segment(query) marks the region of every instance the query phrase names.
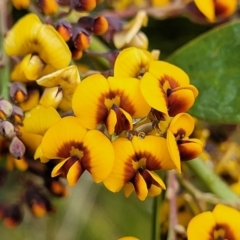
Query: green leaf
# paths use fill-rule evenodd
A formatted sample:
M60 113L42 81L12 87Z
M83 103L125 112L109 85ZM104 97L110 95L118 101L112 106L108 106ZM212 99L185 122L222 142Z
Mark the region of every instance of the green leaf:
M180 67L189 74L192 84L198 88L199 94L194 105L189 112L193 115L201 119L218 122L227 123L235 123L240 122L240 33L240 21L235 21L216 28L202 35L189 43L177 51L166 60Z

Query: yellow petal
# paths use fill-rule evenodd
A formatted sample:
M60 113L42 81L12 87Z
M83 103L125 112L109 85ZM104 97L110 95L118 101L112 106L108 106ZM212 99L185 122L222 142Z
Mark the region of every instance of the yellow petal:
M146 198L148 194L147 184L146 183L144 179L140 173L138 172L137 172L134 179L134 182L133 182L136 193L138 197L141 201L144 201Z
M239 211L235 209L221 204L217 204L213 211L213 214L217 224L224 227L221 228L228 230L224 233L226 234L225 237L227 239L240 239L239 225L240 217L240 213Z
M195 3L197 7L200 11L209 21L213 22L215 19L215 10L214 1L212 0L194 0Z
M110 109L106 122L106 125L108 133L111 135L115 132L115 127L117 123L117 118L116 114L114 110Z
M63 104L67 104L67 109L63 109L67 111L67 110L71 109L72 105L71 103L73 95L77 87L80 82L80 78L78 70L76 66L72 64L72 66L67 67L54 72L50 74L46 75L41 78L37 80L37 83L42 86L51 88L52 87L61 86L63 94L63 99L64 103L60 103L60 104L59 108L62 109L61 105Z
M108 110L104 103L105 97L109 92L109 88L107 80L103 76L99 74L94 74L84 79L77 87L72 100L72 105L74 113L79 119L84 126L89 129L94 129L99 124L103 123L107 116Z
M134 237L128 236L120 238L117 240L141 240L139 239Z
M61 118L58 112L52 107L46 108L40 105L37 106L30 111L25 114L25 118L23 122L25 131L31 133L40 135L44 135L45 132L54 124L61 119Z
M134 193L134 186L130 181L129 183L125 184L123 188L124 192L124 194L127 198L128 197L132 194L133 191Z
M116 93L120 96L120 107L130 114L133 118L141 118L146 117L149 112L151 107L148 105L141 93L139 80L133 78L111 77L109 77L108 80L110 88L110 90Z
M203 149L203 147L202 142L198 139L188 139L186 140L179 140L178 144L179 154L180 152L180 157L181 161L184 161L191 160L199 156L201 153Z
M214 216L212 212L205 212L193 217L188 226L187 231L188 240L197 240L210 239L214 238L212 236L213 229L216 225L216 220L215 222Z
M51 177L55 177L58 176L64 172L62 168L65 163L70 159L70 158L71 157L67 158L58 163L53 169L51 175Z
M114 76L117 77L129 77L138 78L142 76L149 68L149 64L152 59L152 57L150 53L146 51L133 47L129 47L121 51L117 58L115 62L114 69Z
M190 81L188 75L180 68L174 65L164 61L152 61L149 68L149 72L153 74L159 81L163 86L167 81L171 89L173 89L177 87L182 86L188 85Z
M122 187L132 179L135 174L135 170L133 167L132 163L133 159L132 159L135 154L131 141L125 138L117 138L112 144L114 149L115 155L115 159L114 166L108 178L104 181L104 185L112 192L116 192L120 191Z
M167 99L168 105L168 110L169 116L173 117L179 113L185 112L187 111L193 106L195 99L193 91L189 89L180 89L175 91L174 91L169 95Z
M83 140L83 144L84 154L83 158L81 160L82 166L92 174L93 180L97 183L101 182L106 179L109 175L113 168L115 157L113 147L111 143L107 137L101 132L97 130L91 130L89 131L88 131Z
M84 137L87 132L88 131L84 128L76 117L69 116L61 119L55 123L52 127L48 129L44 136L42 140L41 146L44 156L51 159L55 159L68 158L73 150L82 148L82 142Z
M181 137L187 137L191 135L194 129L194 119L189 114L185 113L179 113L181 114L177 114L172 120L170 124L169 129L174 135L177 135L179 131L179 129L183 129L184 131L184 136Z
M34 89L32 90L28 90L28 95L27 100L24 100L26 101L20 103L20 107L21 107L23 111L29 111L38 105L40 96L39 90L38 89Z
M11 56L18 55L25 55L34 51L31 50L34 49L35 41L38 37L38 32L42 25L41 22L36 14L31 13L26 15L19 20L11 29L7 34L6 39L5 37L4 47L7 54ZM27 25L28 27L25 26Z
M167 114L168 110L167 109L167 96L164 90L159 82L158 78L156 77L152 74L148 72L146 73L145 73L141 80L140 84L141 92L147 103L153 108L165 114Z
M165 170L175 169L175 165L168 151L166 139L162 138L163 137L151 136L147 136L143 139L140 138L136 136L134 136L132 140L132 143L135 151L140 161L140 158L144 158L146 162L146 164L145 168L151 171L154 170L164 169Z
M43 154L41 147L41 145L39 145L34 154L34 159L37 160L35 159L40 159L41 162L44 163L48 162L50 159L46 158Z
M226 18L230 16L236 11L237 7L237 5L238 1L236 0L227 1L223 0L217 0L213 3L215 3L215 12L217 16L218 17L222 17Z
M67 179L69 186L72 186L76 185L77 182L80 177L84 171L84 170L81 165L80 161L76 161L70 168L68 172L66 178L67 176Z
M176 142L175 138L173 134L169 129L167 132L167 144L168 150L172 160L174 163L176 168L174 169L177 171L180 173L181 173L181 167L180 154L178 148L178 146Z

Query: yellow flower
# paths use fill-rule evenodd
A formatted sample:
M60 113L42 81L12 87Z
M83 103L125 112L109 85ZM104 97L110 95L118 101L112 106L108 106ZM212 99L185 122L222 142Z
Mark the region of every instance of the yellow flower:
M223 0L194 0L194 2L199 10L210 22L214 22L217 19L226 18L230 16L236 11L237 5L238 0L231 0L227 1Z
M91 173L93 180L97 183L101 182L108 177L113 167L114 161L114 153L112 145L108 138L101 132L97 130L93 130L87 131L76 117L69 116L60 120L49 129L45 134L42 140L41 147L44 156L50 159L59 159L63 160L55 166L52 172L52 177L54 177L62 174L66 177L69 184L71 186L75 185L77 181L85 170Z
M189 138L189 137L192 133L194 129L194 120L189 114L185 113L182 113L177 115L173 118L167 131L167 143L168 149L172 159L177 167L178 170L180 170L180 164L179 166L180 160L185 161L193 159L197 157L202 151L202 144L200 140L198 139L193 138Z
M139 240L141 239L130 236L127 236L125 237L120 238L117 240Z
M187 232L188 240L205 240L212 239L216 240L221 239L226 239L231 240L236 239L240 239L239 223L240 221L240 212L235 209L221 204L217 204L212 212L208 211L200 214L194 217L190 222L188 226Z
M159 170L159 169L164 170L175 169L176 167L169 154L167 148L167 143L165 139L161 137L153 136L146 136L143 140L135 135L131 141L125 138L119 138L114 141L113 144L116 160L112 171L109 177L104 181L104 185L112 192L119 192L124 186L125 194L127 197L135 190L137 195L140 200L144 200L148 196L154 196L160 194L162 189L165 189L165 185L159 176L152 171Z
M71 53L67 45L59 33L55 30L53 26L42 24L37 15L33 14L27 14L17 22L7 34L5 39L4 46L6 53L11 56L19 55L23 56L29 54L38 55L39 59L35 63L35 69L30 63L30 67L34 70L36 75L36 68L38 68L40 73L44 65L50 65L56 69L60 69L68 66L71 60ZM31 60L32 56L28 59Z
M188 75L181 69L176 66L166 62L155 60L149 52L132 47L131 47L121 51L117 58L114 67L114 76L121 77L134 77L140 79L140 88L144 98L149 105L160 113L161 117L174 116L179 113L189 110L193 104L198 94L198 90L192 85L190 85L190 81ZM156 111L154 115L159 115Z
M25 9L29 6L30 2L30 0L11 0L12 3L15 8L20 10L21 9Z
M192 85L190 85L190 81L188 75L181 69L176 66L166 62L162 61L151 61L148 72L145 73L141 79L141 83L140 85L142 94L150 106L158 111L162 113L166 116L168 115L172 117L179 113L188 111L192 106L198 94L198 90Z
M69 111L72 107L72 99L74 92L76 88L80 82L80 78L78 70L76 66L72 65L54 72L50 74L46 75L41 78L37 80L37 84L41 85L42 86L50 88L54 87L61 86L62 92L63 97L60 103L59 108L64 111Z
M132 118L141 118L147 116L150 110L150 106L146 103L141 94L139 82L137 79L131 78L110 77L107 79L103 76L99 74L94 74L83 80L78 86L73 96L72 103L74 114L78 117L80 122L88 129L94 129L100 124L105 124L110 135L114 133L120 134L124 130L132 130Z

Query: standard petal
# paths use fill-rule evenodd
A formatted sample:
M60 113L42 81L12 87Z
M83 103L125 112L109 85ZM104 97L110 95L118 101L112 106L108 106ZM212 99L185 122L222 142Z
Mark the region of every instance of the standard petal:
M155 136L147 136L143 139L140 138L136 136L134 136L132 140L132 143L135 150L136 157L136 161L140 161L141 159L145 159L146 163L146 166L142 166L151 171L154 170L164 169L165 170L175 169L175 165L169 154L166 141L164 138Z
M144 74L140 81L140 86L141 92L144 98L149 105L153 108L165 114L169 113L168 112L167 105L167 96L159 81L156 76L148 72Z
M115 157L114 150L112 144L106 136L101 132L97 130L91 130L89 131L88 131L83 140L83 144L84 154L82 159L81 160L82 165L86 170L90 172L92 176L94 181L97 183L101 182L106 179L109 175L113 168Z
M44 156L51 159L66 158L70 156L71 156L71 152L76 150L81 151L82 149L83 139L87 131L81 124L77 118L69 116L61 119L50 128L45 134L42 140L41 146Z
M117 77L129 77L138 78L142 76L149 68L149 64L152 59L152 57L150 53L146 51L133 47L129 47L121 51L116 60L114 66L114 76Z
M180 174L181 172L181 167L180 154L179 152L177 143L173 134L169 129L167 132L167 145L169 153L173 162L174 162L175 166L175 170L179 172Z
M194 119L189 114L185 113L179 113L181 114L177 114L172 120L170 124L169 129L174 135L180 137L180 138L184 138L190 136L192 133L194 129Z
M25 117L23 122L25 131L31 133L40 135L44 135L45 132L55 123L59 120L61 119L61 118L58 112L52 107L46 108L40 105L39 105L33 109L25 114Z
M224 239L240 239L239 225L240 219L240 213L239 211L235 209L221 204L217 204L213 211L213 214L217 224L224 230L225 230L225 234Z
M93 129L97 127L97 125L102 123L106 120L108 113L108 109L105 104L106 97L109 93L109 86L107 81L102 75L98 74L94 74L86 78L80 83L76 89L72 99L72 104L73 110L75 115L79 118L83 125L89 129Z
M188 226L187 231L188 240L195 240L200 239L202 240L213 239L212 231L216 225L216 222L214 216L212 212L205 212L196 216L190 221Z
M167 88L173 89L180 86L187 85L188 85L190 81L188 75L180 68L172 64L168 63L164 61L152 61L149 68L149 72L153 74L158 79L160 84L162 85L164 89L169 89Z
M127 112L134 118L141 118L146 117L149 112L151 108L147 103L144 98L141 92L140 87L140 81L135 78L112 77L111 77L109 77L108 80L110 88L110 90L114 92L118 95L120 96L120 103L119 107L123 109Z
M135 156L134 149L132 145L131 141L125 138L119 138L112 142L115 154L115 161L114 166L111 173L108 178L104 181L104 185L112 192L116 192L120 191L122 187L126 184L128 185L128 183L134 176L136 171L133 167L133 157Z

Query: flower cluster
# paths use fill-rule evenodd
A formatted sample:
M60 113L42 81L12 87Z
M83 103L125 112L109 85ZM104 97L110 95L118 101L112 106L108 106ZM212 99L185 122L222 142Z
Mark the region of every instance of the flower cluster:
M20 129L22 141L26 145L30 145L35 159L40 159L42 163L53 159L56 163L51 173L52 177L62 176L66 178L70 186L74 186L85 170L89 172L96 183L102 182L111 192L118 192L123 188L127 197L135 190L140 200L145 200L147 196L154 196L160 194L165 185L161 178L154 172L158 170L175 170L181 173L181 161L191 160L199 155L202 150L202 144L198 139L190 138L194 128L194 121L190 115L186 113L192 106L198 94L198 90L190 82L188 75L181 69L169 63L157 60L158 54L132 47L122 50L116 58L112 75L106 77L99 73L90 75L81 81L76 65L68 66L71 58L69 48L63 39L53 27L40 22L36 15L30 13L16 23L8 33L5 40L5 50L10 56L23 55L23 59L13 70L12 76L18 76L22 81L14 81L11 86L11 99L26 111L23 125ZM18 35L27 21L32 25L23 32L23 37L17 41ZM29 90L37 93L34 102L30 104L25 103L30 100ZM36 143L34 147L28 140L30 136ZM21 74L14 74L17 67ZM50 42L45 40L46 35L50 38ZM53 69L49 72L45 69ZM29 84L34 81L35 85ZM23 108L24 102L27 107ZM70 111L64 116L66 111Z

